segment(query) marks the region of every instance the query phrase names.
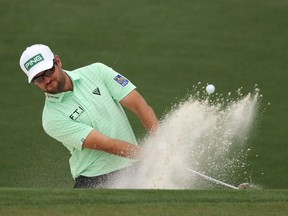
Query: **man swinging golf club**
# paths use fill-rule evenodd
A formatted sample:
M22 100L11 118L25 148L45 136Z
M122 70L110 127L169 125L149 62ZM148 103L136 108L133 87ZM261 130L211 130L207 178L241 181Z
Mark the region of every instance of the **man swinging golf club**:
M157 118L153 110L147 103L143 97L135 89L136 87L126 78L109 67L101 63L96 63L70 71L62 69L62 62L59 56L54 54L47 45L40 44L36 44L27 48L22 54L20 58L20 67L28 77L28 82L33 83L41 89L45 94L46 98L42 116L42 121L43 127L47 134L59 141L70 151L71 155L69 162L72 175L75 180L75 188L104 188L109 187L109 183L113 182L121 172L134 168L142 148L138 144L132 129L126 116L122 106L135 113L149 132L153 132L157 128L158 122Z

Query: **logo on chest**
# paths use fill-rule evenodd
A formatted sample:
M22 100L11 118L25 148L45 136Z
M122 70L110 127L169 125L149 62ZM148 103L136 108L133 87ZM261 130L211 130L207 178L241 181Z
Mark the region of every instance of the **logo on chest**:
M69 117L73 120L77 120L84 112L85 111L84 108L83 108L80 106L78 106L78 109L77 107Z
M97 86L93 91L92 93L97 95L101 95L100 90Z

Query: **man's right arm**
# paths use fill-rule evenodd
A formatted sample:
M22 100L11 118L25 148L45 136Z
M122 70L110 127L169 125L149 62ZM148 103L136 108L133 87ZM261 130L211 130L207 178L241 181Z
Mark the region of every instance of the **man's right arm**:
M83 148L87 148L95 150L102 151L112 154L133 159L138 159L140 156L140 151L141 147L118 139L114 139L110 137L87 125L77 122L73 121L66 116L58 114L52 117L54 118L44 116L43 121L43 127L47 134L65 145L76 149L81 151Z
M140 155L141 147L121 140L115 139L112 138L105 135L94 129L88 135L83 143L83 148L85 148L97 150L102 151L119 156L134 159L138 159Z

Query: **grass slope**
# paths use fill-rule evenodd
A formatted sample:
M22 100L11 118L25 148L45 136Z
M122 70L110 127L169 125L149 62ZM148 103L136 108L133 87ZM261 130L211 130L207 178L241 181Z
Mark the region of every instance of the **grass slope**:
M0 215L11 215L15 216L20 215L53 215L57 216L68 215L111 215L115 216L140 215L179 215L219 215L223 216L228 215L239 215L269 216L273 215L277 216L286 215L288 210L288 190L248 190L244 191L224 190L84 190L50 189L22 189L2 188L0 191Z

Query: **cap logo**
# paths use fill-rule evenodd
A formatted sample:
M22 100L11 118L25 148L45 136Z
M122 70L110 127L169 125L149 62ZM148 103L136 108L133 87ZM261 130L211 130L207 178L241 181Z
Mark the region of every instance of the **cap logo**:
M27 70L28 71L34 66L45 59L43 57L40 53L38 54L27 61L24 65L24 66Z

